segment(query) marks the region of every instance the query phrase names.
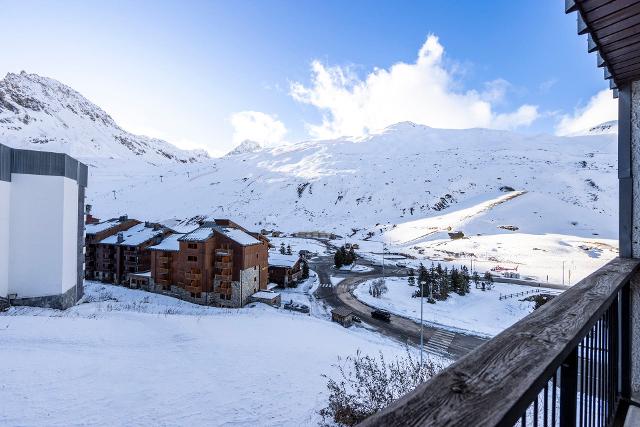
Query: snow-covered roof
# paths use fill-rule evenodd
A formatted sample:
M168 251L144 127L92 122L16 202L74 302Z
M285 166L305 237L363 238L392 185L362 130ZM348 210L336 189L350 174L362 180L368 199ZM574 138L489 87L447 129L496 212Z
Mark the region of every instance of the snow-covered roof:
M201 226L197 223L193 222L179 219L175 218L171 218L162 221L159 223L177 233L181 233L183 234L191 232L195 230Z
M131 275L141 277L151 277L151 271L147 271L143 272L129 273Z
M152 239L157 236L163 234L161 229L154 230L154 227L147 227L144 223L140 223L122 232L124 239L122 242L118 242L118 233L108 237L99 242L102 244L106 244L126 246L136 246L144 243Z
M266 299L270 300L280 296L280 294L276 292L266 291L259 291L250 296L257 298L262 299Z
M249 234L239 229L226 227L219 227L218 231L243 246L247 246L261 243L260 241Z
M300 258L299 255L291 255L281 254L277 252L270 251L268 257L268 262L269 266L284 267L293 268Z
M212 235L214 231L214 227L200 227L193 231L182 236L177 240L181 241L203 241L208 239Z
M93 224L89 224L85 225L85 234L96 234L107 230L118 225L121 222L117 219L111 219L109 220L103 221L99 223Z
M176 252L179 251L179 238L183 236L183 234L171 234L163 239L162 242L157 245L152 246L148 249L155 250L168 251L172 251Z

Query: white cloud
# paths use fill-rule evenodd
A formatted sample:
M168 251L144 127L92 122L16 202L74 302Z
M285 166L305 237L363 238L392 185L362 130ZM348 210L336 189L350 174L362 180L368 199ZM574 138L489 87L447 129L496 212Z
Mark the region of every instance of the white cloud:
M371 130L380 129L400 121L411 121L435 127L450 128L488 127L505 129L528 125L538 117L537 106L523 105L514 112L499 115L493 109L493 103L502 102L509 83L500 79L487 83L484 91L471 90L464 92L455 89L460 85L453 77L453 72L442 64L444 49L436 36L430 35L420 50L414 63L396 63L388 69L375 68L362 80L348 67L326 66L317 60L312 63L312 81L310 87L298 82L291 83L290 94L295 100L317 107L323 114L322 123L308 125L309 131L313 137L328 138L345 135L363 135Z
M599 92L590 99L586 106L575 109L573 115L563 115L560 121L556 127L556 134L561 135L566 135L579 133L604 122L613 120L617 120L618 110L617 100L613 98L611 90L606 89Z
M233 113L230 117L230 122L234 128L233 141L236 145L245 140L251 140L266 146L275 145L283 142L287 130L285 126L275 115L271 115L255 111L244 111Z

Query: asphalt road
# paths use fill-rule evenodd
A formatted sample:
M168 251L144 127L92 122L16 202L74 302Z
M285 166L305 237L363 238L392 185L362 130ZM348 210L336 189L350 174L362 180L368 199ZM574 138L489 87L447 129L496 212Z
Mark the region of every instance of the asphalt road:
M340 273L332 269L333 257L324 256L317 257L310 261L310 267L319 275L320 285L315 292L316 299L320 299L333 308L342 307L347 307L352 310L354 314L381 333L403 343L410 343L419 346L420 342L420 324L410 319L392 314L390 323L371 318L371 312L373 308L359 301L353 296L352 291L359 283L381 275L381 267L360 260L360 264L366 264L374 270L366 273ZM453 332L447 329L425 324L424 329L424 347L427 352L457 359L463 356L486 341L486 338L473 335ZM386 267L385 274L389 276L399 276L406 275L406 269L399 269L395 267ZM345 277L337 286L331 285L330 276Z

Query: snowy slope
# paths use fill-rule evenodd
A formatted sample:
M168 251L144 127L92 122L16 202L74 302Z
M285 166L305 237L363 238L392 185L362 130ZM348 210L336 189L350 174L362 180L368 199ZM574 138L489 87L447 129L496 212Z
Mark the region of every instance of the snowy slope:
M122 161L145 162L154 164L196 162L208 158L204 151L184 151L162 140L130 134L119 127L107 113L74 90L55 80L33 74L28 74L23 71L19 74L8 73L0 83L0 142L13 147L35 149L67 153L89 163L111 163L114 168Z
M317 426L321 419L317 411L327 404L326 380L322 375L337 376L338 357L352 356L359 350L374 357L381 351L389 361L405 353L402 345L361 327L345 328L322 319L276 309L260 304L238 310L203 307L157 294L88 282L85 302L66 311L21 307L0 314L0 371L2 375L0 424L15 426L60 426L81 425L104 426L210 426L214 425L261 426ZM437 363L445 364L446 360L434 358Z
M608 135L566 138L550 136L525 136L513 133L481 129L461 130L434 129L403 122L368 138L307 142L226 157L195 165L183 165L124 172L123 176L103 179L98 175L89 193L100 215L111 216L124 212L153 219L201 215L226 216L252 227L278 228L285 231L322 230L352 235L351 228L357 228L356 237L364 237L367 233L391 230L395 225L449 214L509 195L511 189L525 194L502 204L501 221L506 224L518 222L522 228L535 232L550 231L590 236L594 233L615 239L617 195L615 137ZM397 239L407 241L421 236L417 232ZM522 206L519 210L506 209L516 203ZM448 225L455 227L463 218L457 218ZM526 211L527 221L518 220ZM117 193L114 201L112 189Z
M436 245L445 252L459 252L475 246L475 252L489 253L492 263L518 251L524 258L542 245L549 257L562 253L568 261L586 262L580 273L574 272L574 279L616 255L617 221L616 136L610 134L572 137L559 137L547 135L523 135L510 132L481 129L455 130L435 129L411 123L399 123L369 137L306 142L227 156L202 163L173 165L113 173L95 170L88 196L98 216L113 216L124 213L152 220L162 220L170 217L189 218L198 215L230 218L252 229L277 229L287 232L310 230L332 231L352 239L385 240L399 251L407 251L416 256L427 245ZM462 230L469 239L450 243L447 231ZM604 245L597 257L579 246L590 247ZM498 246L492 235L511 243ZM546 271L532 270L533 276L546 277ZM515 248L513 242L526 243Z

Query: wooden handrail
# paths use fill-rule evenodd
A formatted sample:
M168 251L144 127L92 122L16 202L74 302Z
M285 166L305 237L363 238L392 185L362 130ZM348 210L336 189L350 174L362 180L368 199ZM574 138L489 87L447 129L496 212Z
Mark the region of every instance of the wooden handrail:
M415 426L434 425L459 426L492 426L513 423L529 404L530 394L538 392L588 332L617 296L618 292L638 269L640 259L616 258L543 306L446 368L433 378L363 422L362 426L388 426L392 425Z

